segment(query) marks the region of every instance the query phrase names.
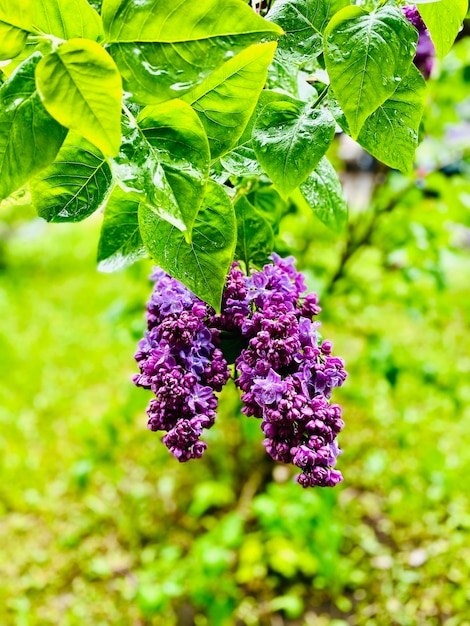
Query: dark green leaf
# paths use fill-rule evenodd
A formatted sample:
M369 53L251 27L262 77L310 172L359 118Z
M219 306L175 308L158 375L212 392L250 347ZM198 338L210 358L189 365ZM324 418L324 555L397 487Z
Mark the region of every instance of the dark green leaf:
M209 175L210 155L208 139L201 122L191 106L180 100L174 100L163 104L146 107L138 117L138 123L158 160L161 164L178 205L186 228L191 232L195 217L204 197L206 184Z
M39 215L50 222L75 222L83 220L98 209L104 201L112 183L111 172L108 164L96 147L78 135L69 134L56 159L31 186L33 203Z
M236 242L236 223L234 210L230 199L221 186L209 181L203 205L198 214L194 225L192 242L188 244L179 230L159 217L147 206L141 204L139 208L139 221L141 234L146 248L159 266L183 283L199 297L219 311L224 284L233 258Z
M104 0L102 8L103 20L108 41L112 44L110 50L122 73L126 90L131 92L136 101L146 104L155 104L170 99L180 97L204 80L211 72L240 51L253 44L282 35L282 30L277 26L263 19L241 0L227 0L221 3L216 0L201 0L190 2L179 0L174 4L165 0Z
M67 134L66 129L55 121L44 108L36 90L34 71L42 56L39 52L21 64L0 88L0 200L21 187L33 176L53 161Z
M212 160L216 159L227 152L235 145L242 134L256 106L260 94L266 81L267 71L276 47L276 43L268 43L252 46L231 59L215 72L203 83L186 95L183 99L192 104L198 114L206 131L209 141Z
M98 249L97 259L99 263L99 271L110 272L125 268L146 255L146 251L139 231L138 210L140 199L138 195L126 192L119 187L115 187L106 204Z
M287 33L279 41L279 56L300 63L306 62L322 53L323 39L322 34L332 15L349 4L349 0L277 0L265 18L277 24Z
M329 111L322 109L314 109L311 104L292 101L271 102L263 109L253 128L253 146L257 157L261 165L283 195L287 195L306 179L309 174L316 166L328 148L335 134L335 123Z
M342 10L333 17L325 32L324 52L326 66L331 82L331 86L346 116L353 138L357 137L365 120L394 93L398 84L407 73L415 53L418 35L416 29L408 22L399 8L386 6L370 13L358 7L351 6Z
M41 98L48 112L63 125L76 132L95 145L107 156L113 156L118 153L121 140L120 122L121 118L122 87L119 72L112 59L102 47L95 42L82 39L73 39L63 44L53 53L42 59L37 68L36 81Z
M343 194L341 184L333 167L326 157L323 157L315 170L300 187L300 193L317 218L330 229L338 233L343 230L347 221L347 206Z
M249 197L250 201L255 206L259 213L261 213L271 226L275 234L278 234L280 221L287 208L287 203L274 188L273 186L263 186L257 188Z
M431 37L436 49L437 56L443 58L450 50L466 16L468 8L468 0L440 0L429 4L419 4L419 11L430 33Z
M271 226L267 221L243 195L235 204L235 210L237 221L237 241L235 257L243 262L248 270L252 264L256 267L261 267L268 261L268 257L271 253L273 249L273 232Z

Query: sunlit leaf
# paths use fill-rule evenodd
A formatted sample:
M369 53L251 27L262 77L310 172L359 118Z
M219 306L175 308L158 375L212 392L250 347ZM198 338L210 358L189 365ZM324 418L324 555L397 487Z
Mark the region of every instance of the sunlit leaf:
M203 204L197 216L193 230L192 242L188 245L180 231L166 221L161 219L148 207L141 203L139 209L139 221L142 238L149 253L160 267L182 282L201 299L207 302L217 310L220 310L222 292L228 271L233 258L236 242L236 223L234 210L230 199L222 187L213 182L209 182Z
M326 67L330 78L333 91L346 116L353 138L357 137L364 122L379 106L393 94L398 84L405 76L414 57L418 35L417 31L406 19L400 9L392 6L385 6L370 13L358 7L352 6L342 10L333 17L325 32L324 52Z
M328 148L335 134L335 125L334 120L329 111L322 109L314 109L311 104L291 101L278 101L267 104L257 119L253 129L253 146L257 157L260 163L282 194L286 195L298 186L316 166Z
M102 204L112 184L110 167L102 155L95 146L76 134L69 134L56 159L49 167L45 169L40 177L36 178L31 186L33 203L39 215L50 222L75 222L83 220L97 210Z
M81 135L96 146L107 156L113 156L118 153L121 140L121 131L120 127L122 91L120 75L112 59L104 49L97 43L83 39L73 39L58 47L55 52L42 59L38 66L36 73L37 87L44 105L50 114L63 125Z
M267 71L276 47L276 43L268 43L251 46L226 63L212 74L207 80L185 96L184 100L190 102L198 114L206 131L209 141L212 159L217 158L229 151L236 143L242 134L255 108L260 94L266 81Z
M37 92L34 75L35 69L43 56L38 52L22 64L0 88L0 200L21 187L33 176L53 161L67 133L66 129L54 120L44 108Z
M0 21L0 60L12 59L21 53L25 46L29 32L23 30L4 22Z
M468 7L468 0L440 0L440 1L427 4L420 4L419 11L429 31L436 50L437 55L442 58L449 52L460 29L467 13Z
M99 271L110 272L125 268L147 254L140 233L138 219L138 209L141 199L133 193L129 193L116 186L106 204L98 249L97 259L99 263Z
M180 97L201 82L216 68L245 48L255 43L279 36L283 32L280 28L258 16L243 0L227 0L221 3L216 0L201 0L190 2L183 0L170 3L165 0L103 0L102 13L107 40L111 43L110 52L115 59L122 73L126 90L131 92L136 101L146 104L154 104L170 99Z

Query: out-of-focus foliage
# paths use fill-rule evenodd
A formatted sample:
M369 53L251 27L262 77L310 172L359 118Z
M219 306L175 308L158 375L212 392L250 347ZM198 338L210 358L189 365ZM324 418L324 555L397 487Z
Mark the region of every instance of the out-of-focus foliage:
M206 436L210 447L203 459L179 466L145 425L146 394L131 385L134 344L144 328L143 309L150 287L145 278L151 266L144 260L119 275L97 275L92 256L100 225L98 218L78 225L48 225L30 217L26 197L15 199L17 206L2 205L0 296L0 624L8 626L80 625L243 626L442 625L470 625L470 500L466 483L470 471L469 422L470 211L469 161L462 138L469 123L468 99L469 47L464 38L443 63L441 78L430 84L434 97L425 121L429 136L419 150L419 172L428 175L416 182L382 170L343 175L352 202L347 245L301 209L285 214L275 243L278 252L294 251L313 288L322 294L324 334L335 339L335 352L345 356L351 377L336 397L343 405L347 425L339 440L345 452L338 462L346 481L336 490L301 490L284 467L276 467L263 452L258 422L240 416L238 394L229 386L222 395L218 423ZM345 147L337 144L328 156L339 168Z

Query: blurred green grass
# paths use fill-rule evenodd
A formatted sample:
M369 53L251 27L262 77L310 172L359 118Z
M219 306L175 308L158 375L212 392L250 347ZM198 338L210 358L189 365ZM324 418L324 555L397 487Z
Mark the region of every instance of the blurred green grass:
M99 216L79 225L46 226L42 221L16 218L5 232L0 277L0 623L7 625L192 625L404 625L425 624L455 626L470 624L470 506L467 482L470 471L469 421L469 248L454 242L456 228L468 228L467 184L435 176L441 200L425 199L418 190L378 224L373 240L351 262L345 275L322 300L324 333L346 359L350 377L335 399L343 404L347 426L339 441L345 452L338 461L346 480L337 490L303 490L291 481L292 473L271 463L264 453L258 422L240 416L238 395L231 386L222 393L218 422L208 436L209 450L201 461L178 465L154 435L145 429L147 393L132 386L134 346L144 327L143 310L150 287L146 260L119 274L105 275L96 272L94 252L99 229ZM286 216L281 230L314 288L324 291L338 260L340 244L307 215Z

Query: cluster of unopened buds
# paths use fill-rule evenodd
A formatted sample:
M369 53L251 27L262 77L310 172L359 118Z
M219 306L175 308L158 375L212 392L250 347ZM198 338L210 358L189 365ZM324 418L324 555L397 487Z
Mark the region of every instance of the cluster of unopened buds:
M335 467L339 450L336 439L343 426L340 406L331 403L332 390L342 385L346 375L343 360L332 355L332 344L319 338L319 322L312 320L320 311L316 294L307 293L303 275L295 270L293 257L283 259L273 252L270 263L247 277L237 262L233 263L225 285L220 315L177 281L158 268L152 276L155 286L147 308L148 328L135 356L141 373L134 377L135 384L152 390L155 395L148 407L148 427L155 431L167 431L162 440L179 462L201 457L208 445L199 439L204 430L214 424L218 400L215 392L220 392L230 376L229 364L224 356L222 337L229 335L239 339L240 351L234 362L234 381L242 393L243 413L260 419L267 453L276 461L295 465L301 471L296 480L303 486L335 486L343 477Z

